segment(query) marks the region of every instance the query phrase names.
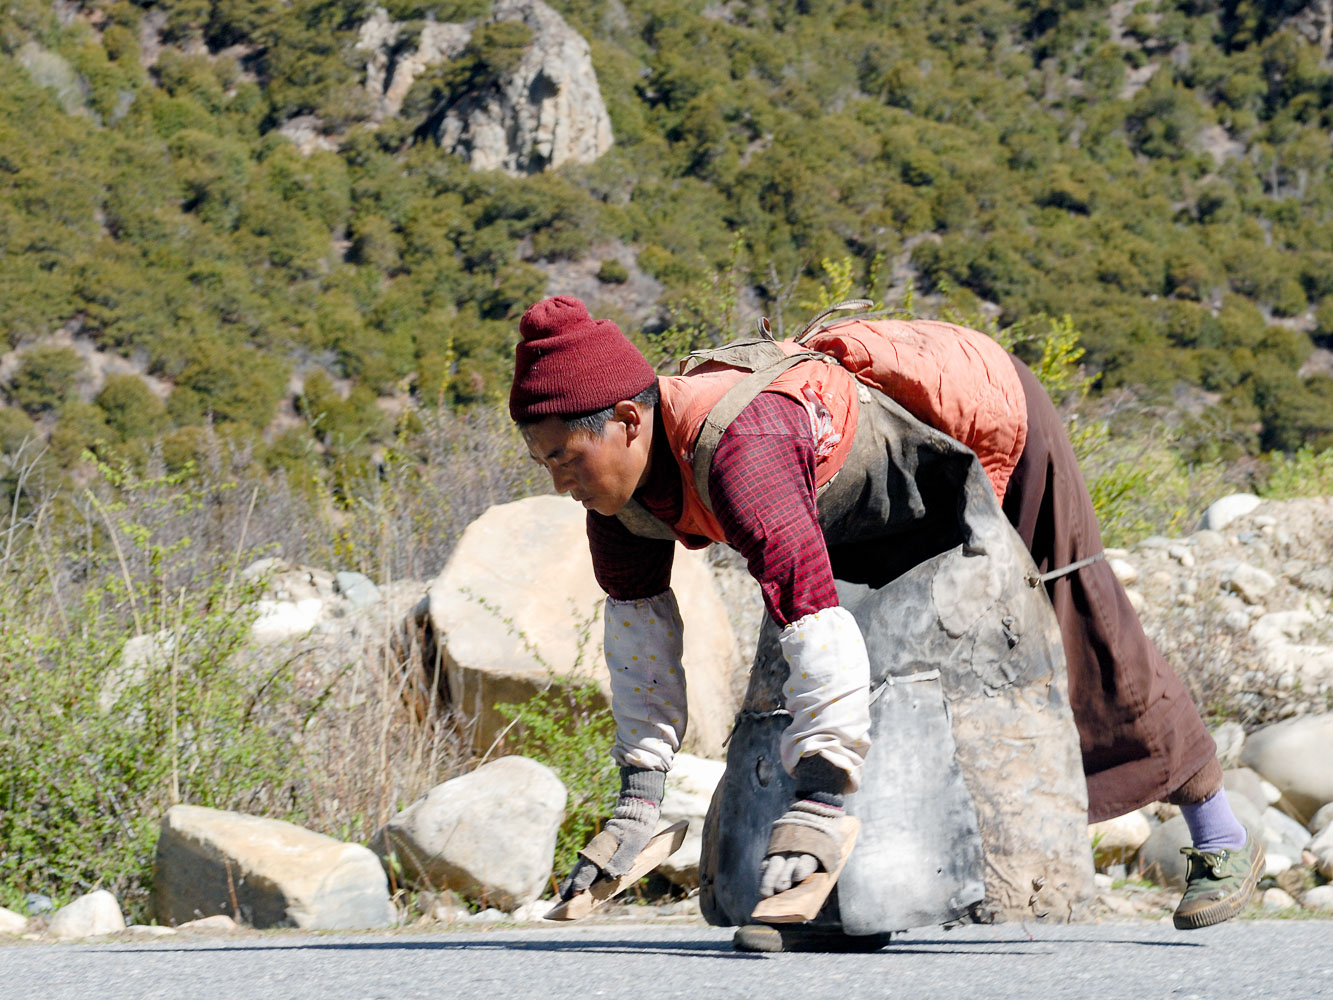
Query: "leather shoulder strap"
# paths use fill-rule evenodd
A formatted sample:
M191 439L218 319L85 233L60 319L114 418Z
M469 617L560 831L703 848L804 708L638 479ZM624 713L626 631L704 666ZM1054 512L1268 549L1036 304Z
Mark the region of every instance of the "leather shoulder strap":
M805 351L785 356L761 369L752 372L729 389L713 407L705 419L695 443L692 464L695 488L704 506L710 514L714 513L708 490L708 479L715 451L725 431L744 409L782 373L802 362L817 360L837 364L834 359L816 352Z
M652 514L640 504L631 498L615 516L634 535L642 537L675 541L676 537L667 524Z

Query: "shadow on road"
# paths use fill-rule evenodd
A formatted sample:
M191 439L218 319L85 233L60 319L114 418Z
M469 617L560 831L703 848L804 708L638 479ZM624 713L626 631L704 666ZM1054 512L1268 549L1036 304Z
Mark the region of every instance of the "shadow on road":
M711 940L664 942L608 939L580 940L488 940L479 937L466 940L399 940L313 943L225 944L199 947L166 945L152 948L115 949L116 953L135 952L159 954L172 951L207 952L306 951L478 951L656 955L707 958L725 957L748 960L763 960L770 956L734 951L729 940ZM974 956L1014 955L1021 956L1051 955L1068 946L1109 945L1154 948L1194 948L1207 947L1202 941L1156 941L1131 938L1121 939L1074 938L1047 939L1034 938L998 938L985 941L962 941L942 939L913 940L900 945L891 943L878 951L866 954L889 958L899 955Z

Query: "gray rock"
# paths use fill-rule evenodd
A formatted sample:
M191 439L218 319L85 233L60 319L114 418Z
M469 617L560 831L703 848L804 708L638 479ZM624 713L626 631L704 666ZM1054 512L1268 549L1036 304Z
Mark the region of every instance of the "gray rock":
M1212 732L1217 748L1217 758L1223 768L1233 768L1238 764L1244 744L1245 736L1243 727L1237 723L1228 721L1221 724Z
M113 895L105 890L96 890L55 911L47 927L47 934L57 940L70 940L116 933L125 929L126 925L120 906Z
M1220 531L1238 517L1248 514L1262 503L1260 498L1252 494L1241 493L1225 496L1212 503L1205 511L1200 522L1200 530Z
M1311 840L1310 831L1301 823L1270 806L1264 810L1261 816L1266 847L1270 852L1296 858Z
M1105 868L1110 865L1126 863L1131 860L1151 835L1152 826L1144 813L1137 809L1127 814L1097 823L1089 826L1089 839L1092 846L1094 861L1098 868Z
M229 916L225 914L216 914L211 916L188 921L177 926L176 930L182 932L205 933L232 933L239 930L239 925Z
M1294 810L1302 816L1312 816L1326 803L1333 802L1333 771L1328 762L1333 759L1333 714L1293 718L1269 725L1251 734L1247 740L1241 759L1278 788Z
M138 937L151 938L172 936L177 933L176 929L160 925L135 924L129 926L125 929L128 934Z
M1302 897L1301 902L1304 906L1321 911L1333 911L1333 885L1321 885L1308 890Z
M1246 767L1228 768L1224 773L1224 786L1227 791L1229 800L1235 809L1237 796L1245 799L1253 809L1261 813L1271 804L1263 786L1264 782L1261 776L1251 768Z
M1295 863L1293 859L1283 854L1270 853L1266 851L1264 877L1274 877L1291 868Z
M1333 823L1333 803L1329 803L1321 807L1315 814L1310 824L1310 829L1316 834L1320 833Z
M1161 885L1179 888L1184 888L1187 867L1185 858L1180 852L1180 848L1191 845L1189 830L1183 816L1176 816L1155 829L1140 849L1137 860L1137 871L1141 876Z
M1246 563L1233 563L1223 574L1221 581L1222 588L1241 597L1248 605L1259 605L1265 596L1272 592L1276 586L1276 581L1272 575L1261 569Z
M468 774L443 783L406 808L375 834L370 846L382 859L395 855L406 879L415 886L433 891L452 890L467 898L510 911L541 896L550 879L557 830L564 816L567 791L551 769L528 758L513 756L490 762Z
M1124 586L1128 587L1137 581L1139 577L1139 573L1136 567L1126 559L1112 558L1107 560L1108 564L1119 582Z
M343 571L335 574L335 587L352 606L363 607L379 603L382 595L374 582L364 575L356 572Z
M287 822L181 804L171 808L163 819L156 853L153 904L158 921L175 926L223 913L259 928L292 926L304 929L357 929L389 926L397 916L389 900L387 879L376 855L361 845L344 843Z
M1261 900L1262 908L1277 910L1293 908L1297 905L1295 900L1286 892L1279 888L1270 888L1263 893Z
M1330 825L1312 839L1305 849L1314 857L1314 866L1325 878L1333 879L1333 825Z
M21 935L27 930L28 918L21 914L0 906L0 935L15 936Z
M27 893L24 899L24 906L28 916L37 916L51 912L54 908L53 902L48 896L37 893Z

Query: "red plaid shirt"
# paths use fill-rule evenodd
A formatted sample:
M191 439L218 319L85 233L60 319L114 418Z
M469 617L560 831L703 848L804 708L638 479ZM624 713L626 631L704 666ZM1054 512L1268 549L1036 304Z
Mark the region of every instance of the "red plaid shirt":
M709 495L728 544L741 552L760 587L769 614L784 627L804 616L838 604L828 553L817 519L815 495L815 447L808 414L801 404L779 393L763 392L740 413L721 438L709 476ZM629 600L654 596L669 587L675 542L634 536L618 519L589 511L587 529L596 579L613 599ZM656 415L649 479L634 498L659 519L675 525L681 515L683 500L680 470L670 451L658 411Z

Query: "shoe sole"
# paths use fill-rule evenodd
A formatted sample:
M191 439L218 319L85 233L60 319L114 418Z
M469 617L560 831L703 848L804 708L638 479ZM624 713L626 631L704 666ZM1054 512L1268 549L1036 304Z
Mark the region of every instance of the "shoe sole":
M1178 910L1173 917L1174 927L1182 930L1197 929L1223 922L1237 915L1252 895L1265 869L1266 853L1263 843L1256 840L1255 851L1250 870L1240 888L1229 896L1213 902L1201 909L1182 914Z
M742 925L733 935L733 947L736 951L765 953L802 952L850 953L866 953L879 950L890 942L891 933L885 932L868 935L847 935L838 927L794 924L755 924Z

